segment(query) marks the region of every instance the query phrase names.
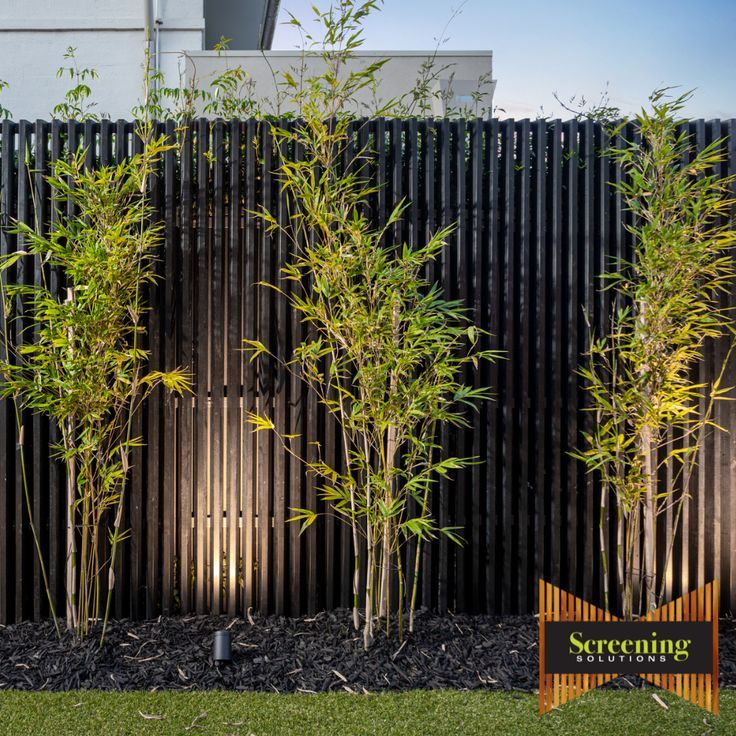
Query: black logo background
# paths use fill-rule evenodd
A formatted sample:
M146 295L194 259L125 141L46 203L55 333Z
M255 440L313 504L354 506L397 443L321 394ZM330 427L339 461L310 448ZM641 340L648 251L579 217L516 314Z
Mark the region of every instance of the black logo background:
M545 671L549 674L638 674L681 674L692 673L707 674L712 673L713 660L712 641L712 624L708 622L603 622L545 621ZM600 656L593 654L595 661L589 662L587 654L581 653L582 661L578 662L577 655L569 652L570 644L569 637L572 632L581 632L581 639L633 639L651 639L652 631L657 633L656 640L667 640L690 639L688 660L677 662L672 655L665 655L664 662L659 655L654 655L655 661L649 661L648 655L642 655L644 661L637 661L637 655L632 655L632 661L626 656L615 655L615 662L608 662L608 653L604 651Z

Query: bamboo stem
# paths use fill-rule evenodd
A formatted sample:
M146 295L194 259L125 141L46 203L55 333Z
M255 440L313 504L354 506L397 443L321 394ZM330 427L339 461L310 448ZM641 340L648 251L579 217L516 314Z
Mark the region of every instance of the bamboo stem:
M401 549L399 546L396 551L397 566L398 588L397 615L397 620L399 640L403 642L404 638L404 577L401 556Z
M653 466L653 435L650 427L646 424L641 432L640 443L640 450L642 457L645 486L644 511L644 594L646 609L651 612L656 609L656 531L656 478Z
M414 574L412 582L412 589L409 613L409 632L414 633L414 621L418 591L418 586L420 570L422 539L420 535L417 539L417 545L415 553L414 568ZM429 494L429 487L427 486L424 491L422 507L422 518L426 518Z
M604 607L607 612L609 609L609 582L608 559L607 536L605 532L608 525L608 500L609 488L605 484L601 489L600 513L599 524L599 539L601 559L601 570L603 581Z

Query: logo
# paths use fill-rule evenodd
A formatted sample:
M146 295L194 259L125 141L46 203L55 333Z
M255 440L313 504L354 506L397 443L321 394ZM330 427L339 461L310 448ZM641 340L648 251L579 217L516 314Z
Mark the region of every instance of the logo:
M636 674L651 683L714 713L718 713L718 583L714 581L651 612L637 621L623 621L595 606L540 579L539 586L540 615L539 660L539 713L543 714L623 674Z

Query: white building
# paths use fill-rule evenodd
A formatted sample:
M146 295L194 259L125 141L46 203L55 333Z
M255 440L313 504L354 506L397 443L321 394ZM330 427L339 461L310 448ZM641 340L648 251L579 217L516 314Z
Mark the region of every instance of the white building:
M495 81L492 77L492 53L488 51L359 51L346 65L345 72L362 68L381 59L389 59L379 72L376 87L363 89L356 98L355 112L368 117L391 100L401 100L404 114L423 116L442 116L451 108L484 117L490 117ZM319 74L324 62L319 55L304 55L298 51L229 51L221 53L205 50L191 52L186 56L186 78L189 83L194 78L198 86L210 89L210 82L227 67L244 69L248 76L248 85L256 98L264 101L264 111L276 114L294 111L288 103L279 103L278 89L286 71L297 81ZM427 90L420 100L412 100L411 91L420 79L419 88Z
M298 52L267 51L267 62L262 51L270 49L278 13L279 0L63 0L1 0L0 5L0 79L9 84L0 94L0 105L10 110L15 119L50 118L53 107L62 101L67 90L74 85L68 77L56 78L57 68L70 65L63 57L69 47L74 47L78 68L96 68L99 78L90 82L96 113L115 119L130 117L132 109L141 99L146 38L150 38L152 63L163 73L167 87L187 84L196 68L196 83L206 88L225 67L241 66L252 81L250 86L258 97L275 98L272 69L278 71L301 65ZM441 52L435 61L435 70L440 70L431 81L431 113L441 115L447 106L469 105L485 112L491 108L494 85L491 73L491 52ZM363 111L370 114L377 101L404 95L413 86L430 52L364 52L353 63L360 64L379 56L392 57L381 73L380 93L366 92ZM213 49L222 36L229 38L229 51L219 55Z

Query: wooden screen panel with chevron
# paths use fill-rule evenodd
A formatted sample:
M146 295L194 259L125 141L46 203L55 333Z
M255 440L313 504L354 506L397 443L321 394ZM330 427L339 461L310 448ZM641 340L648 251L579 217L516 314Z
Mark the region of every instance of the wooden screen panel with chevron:
M570 621L590 622L601 621L619 621L619 618L541 579L539 583L539 713L544 714L617 677L617 673L603 674L553 674L546 671L545 662L545 624L549 622ZM710 622L712 626L712 674L640 674L643 679L713 713L718 713L718 581L716 580L672 601L642 617L638 621L685 622Z

